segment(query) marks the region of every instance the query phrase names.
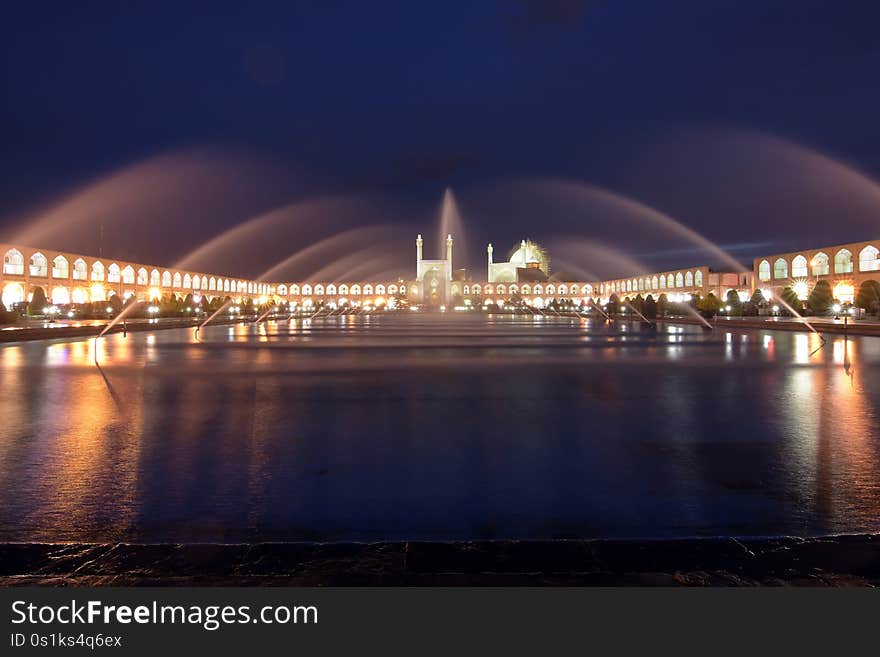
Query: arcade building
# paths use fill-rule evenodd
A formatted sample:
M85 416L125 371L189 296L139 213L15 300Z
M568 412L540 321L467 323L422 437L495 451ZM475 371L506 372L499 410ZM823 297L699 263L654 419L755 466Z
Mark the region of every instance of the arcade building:
M805 300L818 280L828 280L839 303L852 302L859 285L866 280L880 280L880 239L757 257L751 270L717 271L705 265L599 281L585 281L551 269L547 250L531 240L521 240L504 260L496 261L494 245L488 243L485 276L478 280L453 265L454 237L446 236L445 259L423 259L423 236L416 237L415 278L400 277L384 280L315 281L259 281L232 277L227 274L188 270L11 244L0 244L3 261L0 273L0 301L9 310L29 301L37 287L42 289L49 303L60 307L107 301L114 295L151 303L171 295L215 298L251 299L258 305L285 302L292 308L389 307L405 302L412 307L431 309L470 308L521 302L538 309L553 301L580 307L593 301L604 303L614 294L620 299L666 295L671 302L685 301L696 295L725 297L733 290L744 300L760 288L768 298L788 287Z

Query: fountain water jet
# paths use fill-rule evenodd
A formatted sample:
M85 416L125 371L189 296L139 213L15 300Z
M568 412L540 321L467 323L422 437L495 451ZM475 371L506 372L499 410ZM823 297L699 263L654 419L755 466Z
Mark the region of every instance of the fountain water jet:
M157 155L117 170L86 184L22 221L22 228L12 238L13 242L89 253L93 249L95 236L106 227L114 245L142 249L144 245L138 242L142 237L136 228L141 225L168 230L185 231L191 216L210 214L221 223L231 221L265 203L266 196L275 196L281 189L282 172L245 153L208 148L200 148Z
M739 273L749 273L750 271L718 245L671 217L645 204L604 189L586 184L557 182L556 185L569 193L578 194L625 211L635 217L668 229L677 235L704 249ZM781 304L811 331L821 336L813 325L783 300L779 299ZM712 326L700 316L701 321L708 327Z
M450 187L447 187L444 192L441 206L437 240L438 258L443 260L446 256L445 247L447 236L452 234L456 242L456 252L467 257L467 244L466 235L456 199Z
M593 278L625 278L635 272L646 271L645 266L617 249L603 243L585 240L567 240L558 248L563 254L563 263L567 258L581 260L586 252L592 265L599 268L607 275ZM711 330L714 326L688 304L680 304L685 311ZM626 305L633 307L628 302L622 301ZM642 314L636 311L641 317L647 321ZM577 252L573 256L572 252ZM603 313L607 318L607 314Z
M639 316L642 320L648 324L652 325L655 323L650 320L641 312L629 301L625 301L624 304L631 310Z

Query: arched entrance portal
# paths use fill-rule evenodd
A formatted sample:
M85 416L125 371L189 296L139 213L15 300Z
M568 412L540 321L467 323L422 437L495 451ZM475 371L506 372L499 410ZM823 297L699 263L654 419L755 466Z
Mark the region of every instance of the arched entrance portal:
M423 282L423 303L427 306L433 308L438 308L445 304L446 291L445 288L446 282L441 272L437 269L433 269L424 273Z

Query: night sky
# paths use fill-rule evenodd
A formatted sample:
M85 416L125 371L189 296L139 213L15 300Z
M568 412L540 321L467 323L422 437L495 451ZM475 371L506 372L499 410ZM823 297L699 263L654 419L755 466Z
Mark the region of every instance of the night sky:
M608 245L628 258L618 269L715 263L712 255L662 229L654 229L595 190L601 188L654 208L716 241L743 262L761 253L880 237L880 86L880 3L806 0L675 0L360 2L208 3L18 3L5 7L0 32L2 99L0 106L0 241L36 240L40 246L96 252L96 244L112 256L170 265L204 242L241 222L284 206L306 203L308 212L294 209L189 264L253 275L332 232L381 222L379 248L409 264L415 232L425 233L430 256L437 245L437 219L444 189L452 187L464 224L459 264L482 268L486 240L496 242L496 256L526 235L548 245L592 243L567 259L593 275L617 275L615 265L592 260L598 245ZM360 247L347 242L339 256Z

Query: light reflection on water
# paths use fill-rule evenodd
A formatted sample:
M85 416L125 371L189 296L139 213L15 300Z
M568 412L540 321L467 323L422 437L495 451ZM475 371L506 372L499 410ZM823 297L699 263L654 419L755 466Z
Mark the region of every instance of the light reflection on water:
M880 530L880 434L878 430L880 339L829 337L825 349L813 333L709 331L689 326L647 327L545 317L513 321L507 317L406 315L299 320L206 327L198 344L189 329L111 335L104 339L11 344L0 348L0 541L123 540L136 541L335 540L356 539L814 534ZM95 348L103 369L94 367Z

